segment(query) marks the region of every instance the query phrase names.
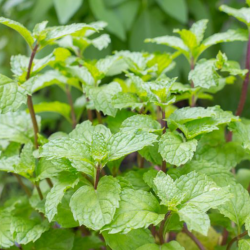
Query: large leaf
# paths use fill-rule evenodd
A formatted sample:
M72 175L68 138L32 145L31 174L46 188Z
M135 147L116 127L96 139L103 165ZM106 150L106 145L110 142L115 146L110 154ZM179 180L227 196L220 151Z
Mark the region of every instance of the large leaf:
M157 200L151 193L144 191L140 190L128 189L124 189L121 193L121 200L119 206L111 223L103 228L108 231L112 234L119 233L117 232L127 233L133 229L146 228L151 224L156 225L163 220L165 215L161 213L159 204Z
M75 219L79 221L81 225L84 225L94 230L100 230L104 226L112 221L116 210L119 206L119 202L120 198L119 195L121 191L120 186L117 180L110 176L104 176L99 182L96 190L91 186L84 186L77 190L75 194L71 197L70 205Z
M0 227L0 246L3 248L8 248L14 245L14 240L10 231L12 217L10 213L5 210L1 210L0 213L0 218L1 222Z
M27 29L21 24L15 21L8 19L9 18L0 17L0 23L1 23L15 30L21 35L23 36L23 37L26 41L30 47L31 49L35 41L30 31Z
M198 140L194 139L187 141L186 142L184 138L180 133L176 132L173 132L167 131L161 138L159 142L159 151L164 160L169 163L174 165L179 166L186 163L187 162L192 159L193 156L197 146L197 141Z

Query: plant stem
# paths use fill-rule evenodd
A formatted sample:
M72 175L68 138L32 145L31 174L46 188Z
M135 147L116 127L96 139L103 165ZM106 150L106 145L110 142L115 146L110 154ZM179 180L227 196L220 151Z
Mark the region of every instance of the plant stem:
M54 187L53 186L53 185L52 181L48 178L46 178L46 182L47 182L50 188Z
M30 191L27 187L23 182L21 178L18 174L13 173L13 174L17 179L18 182L23 189L29 198L31 196L31 192Z
M38 184L36 183L35 182L35 186L37 190L38 194L40 198L40 200L43 200L43 195L41 190Z
M230 250L234 242L238 241L240 239L248 234L248 232L246 231L244 232L241 234L240 234L231 240L228 245L226 249L226 250Z
M33 105L32 98L29 94L27 97L27 103L28 107L32 122L33 126L34 134L34 138L35 148L38 149L38 135L37 137L38 131L39 131L37 122L35 114ZM32 65L35 55L39 46L40 45L36 44L32 51L31 56L29 62L28 69L26 77L26 79L27 81L30 77Z
M221 246L223 246L227 244L228 235L229 235L228 231L225 229L223 230L222 239Z
M71 109L71 113L72 125L73 129L75 128L77 124L76 117L74 109L74 107L71 93L68 85L66 85L66 93L68 101L69 104Z
M167 219L170 215L171 214L171 210L170 212L169 210L165 216L164 220L161 222L159 230L159 235L160 243L162 246L165 242L164 235L164 226Z
M162 115L161 122L161 127L165 129L163 129L163 135L166 131L167 124L166 121L164 120L165 118L165 110L161 108L160 107L161 115ZM164 172L166 172L166 160L165 162L163 159L162 164L161 170Z
M102 121L102 117L99 111L96 110L96 114L98 121L99 125L100 124L104 123Z
M237 116L240 116L244 108L247 96L247 91L249 83L249 79L250 63L250 33L249 36L247 47L247 52L246 56L245 69L249 70L248 71L246 75L243 83L241 95L240 99L236 113Z
M195 235L192 234L188 229L185 223L184 222L183 232L189 236L194 242L200 250L205 250L205 248L202 244L195 236Z
M101 169L101 165L99 163L96 171L96 176L94 186L95 191L97 188L100 176Z

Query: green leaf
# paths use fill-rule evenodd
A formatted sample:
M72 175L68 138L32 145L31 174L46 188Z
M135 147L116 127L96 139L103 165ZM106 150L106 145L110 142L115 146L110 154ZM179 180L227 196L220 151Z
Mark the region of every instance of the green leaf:
M248 39L248 34L247 30L244 30L241 29L237 30L229 30L225 32L213 34L213 35L207 38L203 41L202 45L204 45L204 48L202 47L201 46L202 50L203 51L209 47L216 44L225 42L242 41L247 41Z
M19 86L18 83L9 78L5 76L0 74L0 114L10 112L17 111L19 107L23 104L27 102L27 93L24 88L21 87L23 86Z
M161 138L159 142L159 151L164 160L169 163L174 165L179 166L186 163L187 162L192 159L193 156L197 146L197 141L196 139L188 140L190 141L185 141L184 137L179 133L178 132L174 132L166 131L166 132Z
M111 223L103 228L103 230L108 230L112 235L119 232L124 233L129 233L132 229L147 228L150 224L156 225L163 220L165 215L160 213L160 206L157 200L151 193L144 191L140 190L128 189L124 189L121 193L121 200L119 206L116 211L115 215Z
M119 195L121 191L120 186L117 180L110 176L106 176L101 178L99 182L96 190L91 186L84 186L77 190L75 194L71 198L70 204L75 220L79 221L80 225L84 225L94 230L99 230L112 221L116 210L119 206L120 195Z
M149 191L149 187L145 182L143 178L143 173L146 172L142 170L132 171L132 170L126 173L125 174L122 180L128 181L128 183L130 183L132 188L134 188L136 190L140 190Z
M130 131L135 129L136 130L141 130L149 132L157 132L161 131L161 127L160 123L159 123L150 116L148 115L136 115L132 116L123 121L123 122L120 129L122 131Z
M112 103L115 108L120 109L130 108L135 109L140 109L147 103L144 103L140 102L140 101L136 94L132 93L126 93L120 92L116 94L115 94L112 99Z
M21 24L15 21L8 19L9 18L0 17L0 23L1 23L17 31L26 41L30 47L31 48L32 48L35 41L30 31L27 29Z
M162 204L169 207L169 209L173 209L183 201L185 194L185 193L180 190L176 185L174 181L169 175L165 175L164 173L160 171L156 176L153 181L153 188L158 197L161 199L161 204Z
M157 1L160 6L166 13L179 21L183 23L186 23L188 19L187 15L188 13L187 3L183 0L172 1L170 0L157 0Z
M200 107L194 108L184 108L177 110L172 114L167 119L169 127L172 130L178 128L184 133L187 139L191 139L199 135L204 133L208 133L214 130L218 130L218 126L223 124L227 124L233 121L237 121L238 117L233 116L231 112L221 110L219 106L209 107L206 109Z
M57 181L49 192L46 197L45 208L45 212L46 216L51 223L52 220L57 212L57 207L58 205L61 201L63 197L65 192L69 189L74 187L79 181L79 180L78 176L74 174L70 174L66 172L62 172L59 176Z
M15 165L18 165L20 163L20 159L19 156L15 155L17 156L4 157L0 159L0 170L2 171L11 172L15 172L13 173L17 172L15 170Z
M113 82L107 85L104 85L100 87L94 87L90 89L89 90L87 94L88 97L93 101L95 109L99 111L101 111L106 115L115 116L117 112L117 110L112 104L112 99L114 95L121 91L121 88L119 84L115 82Z
M12 217L10 213L10 210L9 212L5 210L0 210L0 218L1 222L0 227L0 247L4 248L8 248L14 245L14 241L12 235L10 231Z
M190 231L194 230L206 236L208 232L208 230L210 226L210 221L208 215L205 213L198 207L194 205L188 204L188 205L179 210L178 213L180 217L180 220L185 221L187 224L188 228Z
M91 2L90 0L90 7L95 17L99 20L100 20L104 21L108 23L107 29L113 34L117 36L119 38L124 41L126 37L125 30L120 20L113 11L105 7L104 2L96 0L92 0Z
M83 237L81 236L75 237L73 249L72 250L92 249L101 249L99 248L104 247L105 243L97 236L93 235L89 236L85 236Z
M241 239L240 241L239 239L239 250L248 250L250 247L250 240L248 239L249 240L245 239Z
M194 23L190 29L191 32L196 36L197 42L199 45L202 41L204 36L205 31L207 27L208 20L206 19L202 19L204 20L200 20Z
M70 111L71 113L71 108L68 104L56 101L54 102L42 102L38 104L35 104L34 107L35 113L52 112L58 113L62 115L64 117L70 122L71 122Z
M177 241L172 241L170 242L162 245L152 244L146 244L136 249L137 250L146 250L144 249L151 250L178 250L176 249L181 250L185 250L185 248L180 245Z
M149 42L159 44L166 45L175 49L179 51L184 54L184 55L188 57L189 55L189 50L188 48L180 38L173 36L161 36L163 37L159 37L148 39L146 39L145 42Z
M228 187L219 187L205 175L199 175L194 171L190 173L182 176L174 182L176 186L179 190L185 191L185 197L181 203L186 203L186 201L188 205L193 205L198 207L202 211L206 212L211 208L215 208L222 204L226 203L230 197L230 190L228 190Z
M66 24L75 13L80 7L82 4L82 0L77 0L73 2L72 2L68 0L53 0L56 11L60 24Z
M71 231L62 229L51 229L43 234L35 243L35 249L38 250L71 250L73 246L74 239L74 235Z
M215 71L218 69L216 69L214 60L207 60L201 59L196 65L194 69L189 74L189 80L193 81L195 87L201 87L207 89L211 88L212 87L217 86L219 85L220 75Z
M131 231L126 234L119 233L115 234L108 234L110 233L104 231L103 233L102 233L106 243L109 246L114 250L134 250L143 245L149 243L153 243L154 241L152 235L148 229L137 229Z
M86 121L79 124L78 124L74 130L69 134L69 137L73 139L79 139L88 144L88 145L92 145L93 135L96 133L102 134L105 138L105 141L108 141L112 134L111 133L109 129L103 125L98 124L100 125L92 126L92 125L90 121Z
M240 21L244 23L248 26L250 26L250 17L249 19L250 12L250 8L247 8L235 9L225 5L221 5L219 9L224 12L234 17Z
M99 162L100 162L106 158L108 154L107 146L107 142L104 135L100 133L93 133L92 138L91 151L91 155L93 158L95 160Z
M19 244L24 244L24 245L30 242L34 242L41 237L41 236L45 231L49 230L49 224L47 220L44 220L42 223L39 218L34 220L30 219L24 218L20 216L14 216L12 220L11 228L10 229L13 236L13 239Z
M12 113L0 114L0 139L4 139L16 142L22 143L26 143L30 141L30 140L34 138L34 135L33 128L31 120L30 115L25 112L14 112ZM36 118L38 122L38 126L40 127L40 117L36 116Z
M157 135L151 134L145 131L133 130L134 131L126 132L119 132L111 137L109 141L108 148L109 153L108 157L108 161L112 161L117 159L128 154L132 153L132 152L140 150L146 146L152 145L157 139Z
M148 161L153 163L154 164L160 166L162 162L162 157L160 153L159 152L159 147L158 143L155 143L151 146L147 146L140 150L139 153L140 155Z
M250 204L250 200L249 196L248 191L243 188L240 184L233 184L229 186L229 192L233 194L233 198L232 196L229 201L228 201L224 204L219 206L218 208L221 214L222 214L227 217L232 221L236 223L239 229L241 228L241 227L245 222L249 214Z

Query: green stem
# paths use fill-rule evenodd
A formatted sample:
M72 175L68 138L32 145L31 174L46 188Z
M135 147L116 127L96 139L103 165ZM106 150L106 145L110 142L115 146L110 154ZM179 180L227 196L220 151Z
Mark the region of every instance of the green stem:
M21 178L18 174L13 173L13 174L17 179L18 182L29 198L30 196L31 198L31 193L29 189L23 182Z
M100 176L101 169L101 165L99 163L98 166L96 170L96 175L95 180L94 187L95 191L97 188Z
M72 124L73 130L76 127L77 123L76 116L75 114L73 102L71 93L68 85L66 85L66 93L68 101L69 104L71 109L71 114Z

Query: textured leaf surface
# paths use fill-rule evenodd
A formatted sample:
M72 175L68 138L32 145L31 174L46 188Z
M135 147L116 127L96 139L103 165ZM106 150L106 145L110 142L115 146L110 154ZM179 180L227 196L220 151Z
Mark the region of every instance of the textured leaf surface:
M250 240L248 239L249 240L245 239L241 239L240 241L239 239L239 250L246 250L250 249Z
M55 184L47 195L46 197L45 208L45 212L46 216L50 222L51 222L57 212L57 207L58 205L61 201L67 189L73 188L78 183L79 179L77 175L66 173L68 172L62 172L59 176L59 177L56 184Z
M109 142L108 149L109 153L108 158L109 161L118 159L119 158L126 155L139 150L146 146L152 145L157 139L157 135L151 134L147 132L143 131L133 130L135 131L127 132L119 132L111 137Z
M5 113L10 112L17 111L20 106L27 101L27 93L24 88L23 88L17 84L19 83L13 81L13 80L3 75L0 75L0 113Z
M1 219L0 228L0 246L4 248L8 248L13 245L14 245L14 241L12 235L10 231L11 221L11 215L7 211L3 210L1 211L0 212L0 221Z
M31 120L30 115L25 112L14 112L12 113L0 114L0 139L4 139L21 143L26 143L33 139L34 135L33 128ZM40 117L37 116L38 125L40 126Z
M186 141L180 133L167 131L161 138L159 142L159 151L164 160L169 163L174 165L179 166L186 163L187 162L193 158L194 152L196 149L197 144L197 140L195 139L191 139L193 140Z
M132 116L123 121L123 122L121 125L121 130L124 131L130 131L134 129L137 129L149 132L155 132L161 130L161 125L155 120L150 116L146 115L135 115L133 116Z
M30 242L34 242L41 237L41 236L45 231L49 230L49 224L47 220L40 222L40 220L32 220L21 217L13 217L11 228L11 232L13 235L14 240L19 244L24 244L24 245Z
M127 233L133 229L146 228L151 224L156 225L163 220L165 215L160 213L160 206L157 200L151 193L144 191L140 190L128 189L124 189L121 193L121 199L119 207L116 211L114 218L111 224L107 225L104 229L109 231L109 233L114 234L119 232L123 233Z
M117 180L110 176L104 176L99 182L96 190L91 186L84 186L77 190L75 194L71 197L70 205L75 219L79 221L81 225L84 225L94 230L100 230L104 226L109 223L110 223L114 216L116 210L119 205L119 201L120 199L119 195L121 190L119 184Z
M99 87L95 87L90 89L88 93L89 98L93 101L94 105L94 106L98 111L102 111L105 115L115 116L117 111L117 109L113 106L112 101L113 96L122 90L119 84L115 82L110 83L110 84Z
M250 200L248 192L239 184L233 184L235 185L230 185L229 189L230 191L233 195L228 202L218 207L219 210L223 215L227 217L238 225L239 229L244 223L246 219L249 214L250 204Z

